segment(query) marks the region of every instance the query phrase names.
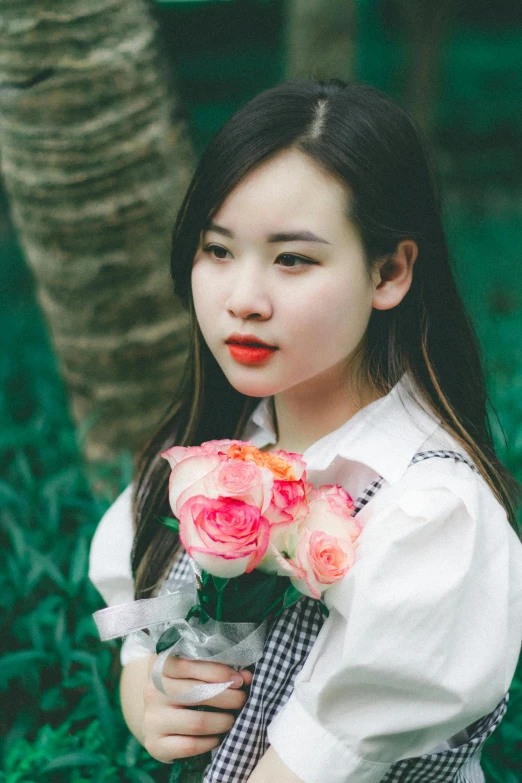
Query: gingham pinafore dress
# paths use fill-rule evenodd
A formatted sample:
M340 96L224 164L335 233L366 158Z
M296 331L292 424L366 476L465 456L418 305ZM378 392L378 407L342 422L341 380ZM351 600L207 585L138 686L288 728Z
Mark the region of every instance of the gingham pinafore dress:
M294 679L303 666L325 620L317 602L304 596L299 601L276 618L269 632L262 657L256 665L248 701L221 745L214 753L212 763L205 774L204 783L242 783L246 781L269 745L267 738L267 727L278 711L287 701L293 690ZM389 770L381 783L484 783L485 779L480 766L480 754L484 743L500 723L506 711L508 699L507 693L494 710L467 728L468 740L454 748L398 761ZM180 582L193 577L188 556L185 552L176 562L163 587L173 591ZM430 458L448 458L467 463L473 471L477 469L465 455L453 451L439 450L416 453L409 465ZM381 476L369 485L355 503L355 514L372 499L382 486L384 480Z

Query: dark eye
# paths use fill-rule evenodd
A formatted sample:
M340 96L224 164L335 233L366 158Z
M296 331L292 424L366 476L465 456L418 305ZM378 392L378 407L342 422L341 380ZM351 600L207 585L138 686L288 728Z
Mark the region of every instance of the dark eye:
M203 248L203 252L209 255L213 255L220 260L225 258L228 251L224 248L218 245L210 244Z
M312 265L318 263L310 259L287 253L286 254L282 254L278 257L277 261L281 262L281 265L285 268L295 268L301 265Z

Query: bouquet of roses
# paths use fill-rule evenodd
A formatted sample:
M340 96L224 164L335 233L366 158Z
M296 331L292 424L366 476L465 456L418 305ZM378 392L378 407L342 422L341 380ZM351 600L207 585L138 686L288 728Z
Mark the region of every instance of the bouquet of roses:
M316 488L306 481L306 467L301 455L283 451L263 452L248 442L220 440L207 442L197 447L173 447L161 455L170 462L169 502L176 519L162 518L162 522L179 533L183 546L203 571L221 579L212 581L224 589L224 582L251 573L256 569L263 574L286 576L299 593L319 599L328 586L345 575L355 559L355 543L361 529L353 516L353 501L343 488L337 485L328 485ZM216 614L229 613L234 610L222 600L213 610ZM203 590L203 610L207 603Z
M163 664L169 654L217 661L242 668L256 662L262 654L264 640L271 620L305 595L320 600L325 590L345 575L354 562L360 526L353 516L354 506L351 497L339 485L326 485L316 488L306 480L306 466L301 455L283 451L263 452L248 442L233 440L216 440L194 447L174 447L161 454L170 463L169 502L174 516L158 520L179 534L183 546L192 559L197 589L192 586L166 597L146 599L125 605L102 610L94 614L102 638L106 639L167 622L170 626L156 638L157 659L152 674L156 686L165 693L161 678ZM185 703L192 704L212 698L231 683L194 686L185 697ZM174 765L171 780L188 780L197 769L201 773L208 759L200 759L197 764L185 759Z

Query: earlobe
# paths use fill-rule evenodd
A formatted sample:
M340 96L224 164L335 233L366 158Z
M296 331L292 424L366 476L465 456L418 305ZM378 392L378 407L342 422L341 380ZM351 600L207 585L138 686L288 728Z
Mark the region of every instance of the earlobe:
M391 309L400 303L409 290L412 280L414 264L418 254L418 247L416 242L412 240L403 240L398 244L394 253L381 261L374 275L374 293L372 303L375 309L384 310Z

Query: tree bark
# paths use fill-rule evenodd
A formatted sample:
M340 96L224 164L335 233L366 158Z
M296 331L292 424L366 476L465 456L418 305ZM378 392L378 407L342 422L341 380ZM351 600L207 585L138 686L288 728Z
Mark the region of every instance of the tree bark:
M441 75L440 71L442 46L455 18L459 4L454 0L439 0L435 3L430 0L398 0L398 8L403 18L406 38L410 52L409 61L407 65L407 88L405 97L410 111L427 137L433 137L433 114L436 100L441 84Z
M355 25L356 19L354 0L287 0L286 15L286 47L287 55L286 74L287 78L300 77L315 77L321 79L335 77L348 81L354 78Z
M89 460L106 460L122 448L141 448L172 396L187 345L187 317L173 295L168 273L169 237L178 204L192 173L193 155L184 122L178 118L158 71L154 42L154 26L143 0L4 0L0 17L0 148L3 175L20 241L36 279L38 292L70 395L76 421L93 421L85 445Z

